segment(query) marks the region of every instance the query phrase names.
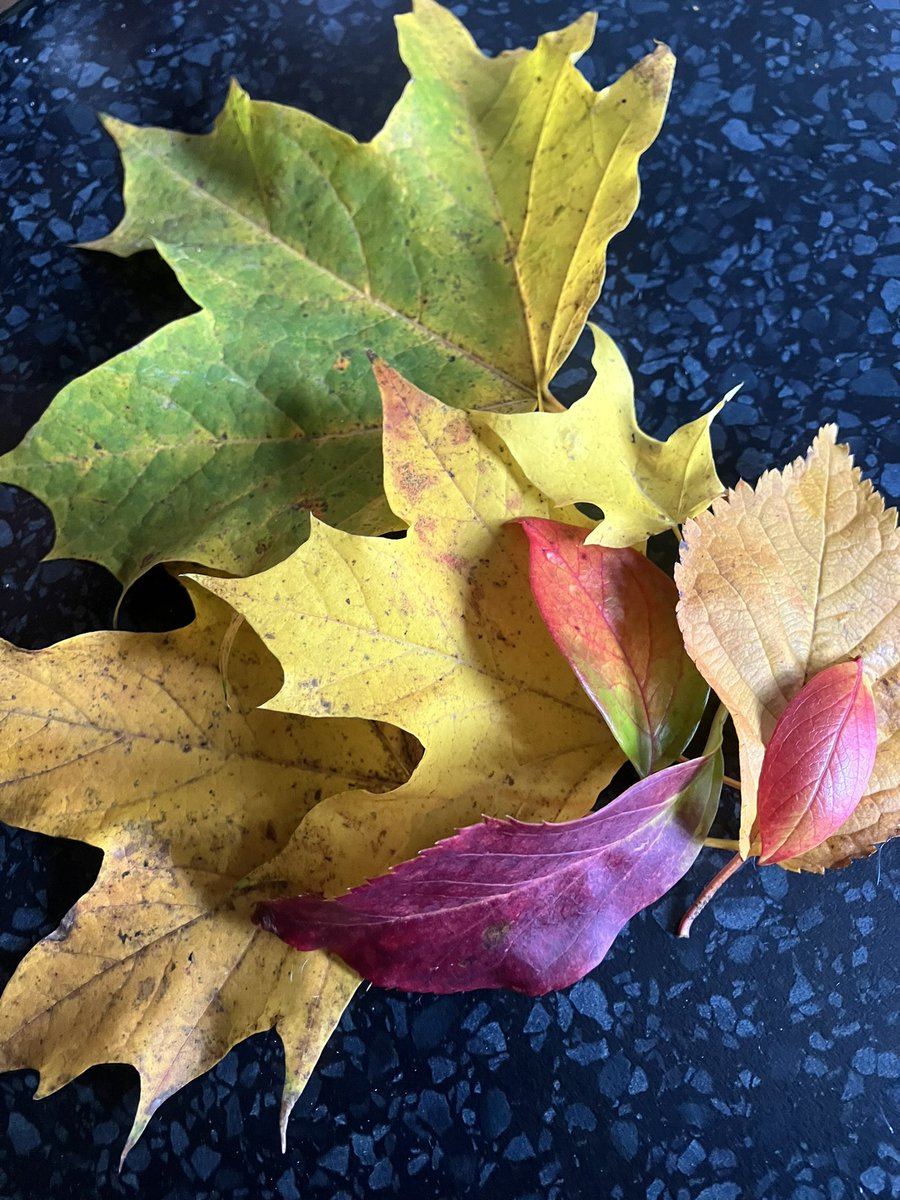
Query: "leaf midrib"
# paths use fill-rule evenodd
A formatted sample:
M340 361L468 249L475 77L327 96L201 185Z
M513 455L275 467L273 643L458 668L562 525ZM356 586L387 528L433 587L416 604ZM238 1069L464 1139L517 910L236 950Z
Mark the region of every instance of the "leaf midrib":
M529 404L533 405L537 392L537 379L532 389L468 348L426 326L417 318L394 307L381 298L361 289L275 234L270 225L262 224L213 193L200 188L176 169L174 164L145 146L137 145L135 153L150 160L185 187L188 191L234 215L242 222L263 234L268 239L309 268L328 278L362 302L369 304L393 320L404 323L419 333L424 339L438 343L451 354L464 357L481 370L526 396ZM165 259L163 248L166 243L151 236L150 240Z

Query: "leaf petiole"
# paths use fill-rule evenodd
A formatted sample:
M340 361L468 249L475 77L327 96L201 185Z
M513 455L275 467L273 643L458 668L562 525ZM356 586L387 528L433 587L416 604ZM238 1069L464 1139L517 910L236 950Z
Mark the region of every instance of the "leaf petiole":
M707 837L704 841L704 848L731 851L736 853L739 849L739 842L734 839L726 839L714 837Z
M694 919L700 914L723 884L741 867L746 860L737 852L717 875L707 885L683 916L677 930L677 937L688 937Z

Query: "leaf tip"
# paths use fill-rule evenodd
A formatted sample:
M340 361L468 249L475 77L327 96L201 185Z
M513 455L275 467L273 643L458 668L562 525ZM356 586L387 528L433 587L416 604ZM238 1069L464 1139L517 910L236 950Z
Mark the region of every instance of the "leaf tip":
M837 423L831 422L820 428L814 440L814 445L820 441L829 444L837 444L837 439L839 431Z
M157 1105L145 1107L141 1100L130 1131L121 1151L118 1162L118 1173L121 1174L127 1158L143 1134Z
M102 111L97 114L97 118L101 126L112 138L118 142L118 134L122 133L123 135L135 128L129 123L108 113Z
M669 46L661 42L657 42L654 50L639 61L633 69L635 76L649 92L653 101L661 106L667 103L673 79L676 61L674 53Z

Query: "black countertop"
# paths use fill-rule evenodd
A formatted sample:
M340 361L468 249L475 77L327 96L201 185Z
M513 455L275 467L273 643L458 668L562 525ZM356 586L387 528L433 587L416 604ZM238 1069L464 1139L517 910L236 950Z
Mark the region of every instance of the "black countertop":
M670 935L676 916L723 860L707 851L678 889L630 924L590 979L540 1001L489 992L442 999L365 990L353 1002L291 1120L288 1155L278 1149L277 1110L282 1065L275 1035L254 1037L164 1105L118 1176L114 1167L136 1103L136 1077L129 1067L96 1068L53 1097L34 1103L35 1072L0 1077L0 1197L142 1196L150 1198L464 1197L488 1187L497 1197L811 1200L900 1195L900 938L897 931L900 854L892 847L824 879L747 868L682 942ZM659 140L642 162L643 196L637 219L612 245L607 286L595 314L628 354L647 431L664 434L742 380L745 387L713 428L722 477L751 479L803 451L818 424L836 420L866 473L894 501L900 492L900 435L894 367L900 289L896 198L898 0L629 0L603 6L596 48L581 64L596 87L664 39L680 57L671 109ZM120 213L118 155L95 119L100 110L136 123L205 131L234 76L256 97L298 105L364 138L376 131L404 85L391 20L397 0L172 0L45 0L17 5L0 23L0 174L3 202L0 322L0 452L14 445L63 384L191 307L166 267L147 253L125 261L68 247L107 232ZM110 622L118 587L98 566L38 562L53 540L45 508L16 489L0 489L0 633L32 648ZM97 851L4 828L0 840L0 980L57 921L97 871ZM486 50L527 43L581 11L561 0L491 0L454 6ZM176 624L185 611L177 590L154 572L131 599L125 622L146 629ZM587 378L584 355L563 371L558 391L575 397Z

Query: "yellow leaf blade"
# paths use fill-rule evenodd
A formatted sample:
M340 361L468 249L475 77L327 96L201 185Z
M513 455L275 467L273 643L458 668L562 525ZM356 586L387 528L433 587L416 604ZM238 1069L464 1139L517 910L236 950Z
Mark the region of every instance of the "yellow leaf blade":
M799 869L822 870L864 855L900 830L900 547L896 516L854 467L847 448L836 444L836 428L829 426L821 430L806 458L762 476L754 489L743 483L684 529L685 552L675 575L680 590L679 619L689 653L733 716L740 741L742 785L741 847L748 854L756 811L756 789L765 746L781 713L807 680L829 665L860 656L873 689L879 729L879 746L869 792L840 831L821 846L785 864Z
M117 855L58 930L31 951L4 994L0 1015L0 1062L5 1070L28 1066L40 1070L39 1096L48 1096L99 1062L131 1063L140 1075L140 1099L123 1155L129 1152L161 1104L184 1085L215 1065L239 1040L276 1026L284 1044L288 1067L283 1102L284 1122L359 980L347 968L323 954L299 956L256 929L251 922L254 898L232 899L233 880L150 865L140 852L135 859Z
M676 430L665 443L643 433L636 423L633 384L624 359L610 337L595 326L591 326L595 344L593 358L596 377L587 394L564 413L488 414L489 426L502 438L529 480L558 505L592 502L603 510L604 518L586 541L617 547L640 545L652 535L674 527L706 508L724 490L715 470L709 433L710 424L722 405ZM564 453L552 456L544 451L548 440L560 445Z
M252 926L251 909L264 893L237 886L245 876L279 854L305 813L330 794L365 785L370 793L406 781L418 756L414 741L399 731L357 721L317 721L252 709L281 686L279 665L246 624L235 630L230 609L219 599L194 588L197 620L172 634L89 634L34 653L0 643L0 818L44 832L89 840L106 851L98 880L53 933L26 955L0 999L0 1068L28 1066L41 1072L41 1094L52 1092L97 1062L133 1064L141 1076L140 1101L127 1151L165 1098L211 1067L239 1040L275 1025L284 1037L289 1066L284 1118L353 990L346 969L310 956L312 967ZM228 692L219 673L219 654L231 637Z
M553 515L556 510L519 472L485 416L451 410L382 366L378 370L385 411L386 490L394 511L411 526L403 540L366 539L314 523L310 540L282 564L247 580L205 579L204 586L233 603L282 662L286 682L268 707L297 712L387 719L417 736L426 754L406 785L382 797L363 791L339 794L304 821L282 857L255 877L316 878L315 890L342 891L486 813L553 820L584 814L623 759L621 753L547 633L530 593L526 539L520 529L507 524L513 517Z
M338 958L326 952L318 951L306 954L295 953L289 958L290 968L287 976L288 990L284 1005L285 1014L277 1023L276 1027L284 1047L285 1075L280 1116L281 1149L285 1152L288 1120L318 1061L324 1046L339 1021L341 1014L352 998L360 982L359 976ZM297 1004L295 984L299 971L305 1002Z
M639 198L638 160L658 136L668 100L676 60L662 44L609 87L596 93L573 64L593 41L597 15L588 12L564 30L542 36L533 51L517 50L492 58L484 57L458 18L432 0L415 0L413 12L396 18L402 56L414 79L411 96L399 104L372 145L395 157L402 173L426 194L436 168L422 144L434 144L443 172L456 180L476 178L463 203L474 210L473 227L497 228L502 239L502 269L509 269L518 311L508 322L495 310L486 330L477 311L472 312L473 336L492 339L485 355L492 361L508 361L510 378L533 380L534 397L539 401L576 341L605 278L607 244L631 219ZM443 129L453 127L453 138L410 136L430 116L421 109L426 88L444 104ZM433 241L454 223L453 205L430 214L428 235ZM429 320L454 300L429 288Z

